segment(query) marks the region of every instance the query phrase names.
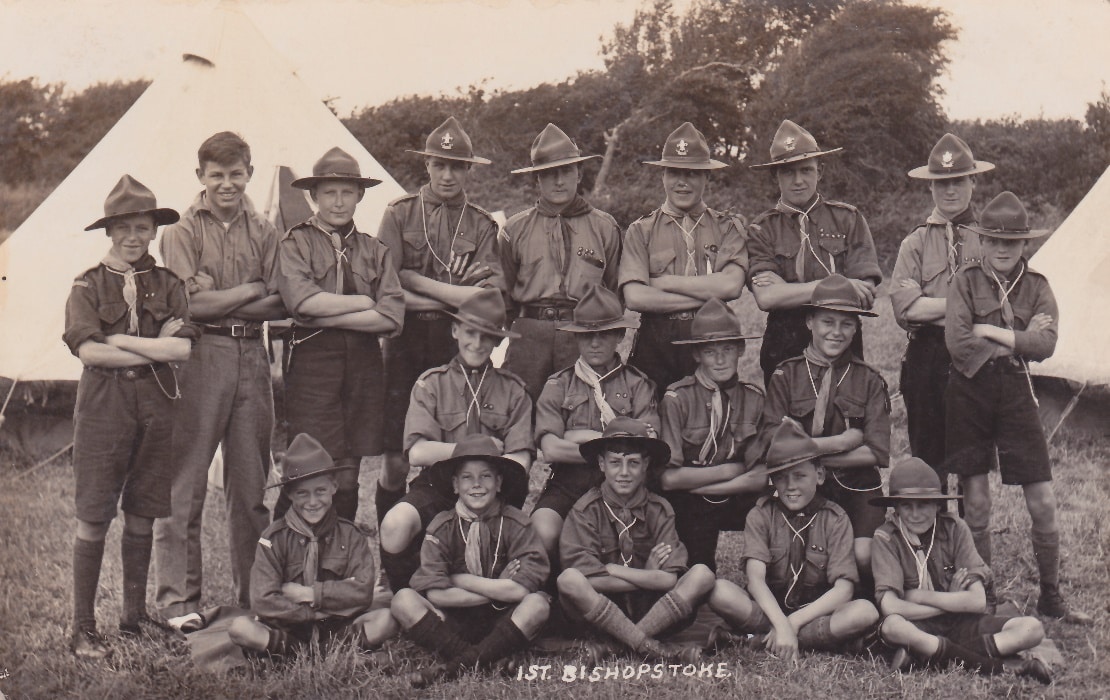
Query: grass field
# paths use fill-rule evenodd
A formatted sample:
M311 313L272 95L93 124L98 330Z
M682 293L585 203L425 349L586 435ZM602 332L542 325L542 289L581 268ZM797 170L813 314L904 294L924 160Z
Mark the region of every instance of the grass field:
M63 459L26 476L12 457L0 454L0 513L4 513L0 550L0 694L12 697L153 698L216 698L417 697L400 679L370 667L352 648L339 648L321 661L300 660L280 667L263 662L243 671L220 674L200 672L192 664L182 641L136 642L114 638L120 603L119 524L111 529L98 599L99 626L110 638L116 652L107 664L78 663L66 649L70 609L73 481L69 463ZM788 698L986 698L1019 697L1091 698L1110 697L1110 666L1104 657L1110 645L1107 628L1110 589L1107 553L1110 535L1102 520L1110 510L1110 445L1063 431L1052 445L1064 551L1063 580L1073 604L1095 615L1096 625L1081 628L1048 621L1045 626L1067 662L1050 688L1007 676L984 678L963 671L892 673L880 659L810 654L793 668L760 653L732 649L710 659L727 677L688 677L666 671L664 677L563 681L563 667L587 663L581 658L526 657L525 662L551 666L546 681L472 675L422 692L421 697L468 698L566 697L599 699L619 698L765 697ZM1029 522L1018 488L1002 489L995 481L995 573L1001 596L1024 610L1036 605L1036 571L1027 537ZM226 556L222 493L210 492L204 535L207 605L233 602ZM881 299L879 319L864 321L868 359L882 370L893 392L905 339L891 319L888 300ZM365 460L360 521L373 522L372 496L378 461ZM395 641L388 644L397 654L401 671L428 663L431 658L405 642ZM722 576L736 576L739 559L738 537L730 533L722 538ZM895 399L893 451L896 459L906 452L904 408ZM762 318L746 296L740 305L747 330L760 330ZM752 342L744 359L744 376L758 382L757 344ZM611 668L621 671L640 663L627 658ZM543 475L535 473L532 482L538 486Z

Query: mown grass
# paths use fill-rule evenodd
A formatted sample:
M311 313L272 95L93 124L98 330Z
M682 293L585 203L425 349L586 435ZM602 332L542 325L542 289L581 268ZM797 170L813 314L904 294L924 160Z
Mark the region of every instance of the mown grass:
M562 667L586 663L573 653L563 658L528 655L524 662L551 666L547 681L472 675L416 693L401 678L372 667L350 647L341 647L322 659L303 659L284 665L258 663L242 671L216 674L198 671L192 664L183 643L171 641L125 642L114 637L120 601L119 525L110 531L98 601L100 628L109 634L116 652L107 664L78 663L66 650L70 607L73 482L69 463L63 460L23 477L12 455L0 454L0 513L4 513L0 552L0 693L11 697L198 698L438 697L467 699L536 697L615 698L767 697L786 698L990 698L1013 697L1094 698L1110 696L1110 672L1103 657L1110 641L1106 628L1110 590L1107 551L1110 541L1102 520L1110 509L1110 486L1105 467L1110 460L1110 445L1063 431L1052 446L1065 556L1063 571L1065 587L1074 605L1096 615L1096 625L1082 628L1048 621L1045 626L1066 660L1054 685L1047 688L1009 676L983 678L963 671L892 673L881 659L810 654L790 668L765 654L733 649L706 661L727 664L728 678L671 676L565 682ZM995 479L995 570L1002 596L1029 610L1036 601L1036 571L1027 537L1029 521L1019 489L1001 487ZM204 529L207 604L231 603L222 493L211 491ZM905 337L891 321L887 300L879 300L881 318L865 322L866 352L894 390ZM379 461L365 460L360 521L374 522L372 497ZM395 670L402 672L428 663L431 657L400 640L388 643L400 660ZM721 539L721 575L734 578L738 573L739 537L731 532ZM905 454L904 409L895 400L894 455ZM762 318L746 297L738 306L748 330L761 330ZM758 383L757 343L751 343L743 361L745 377ZM617 670L640 662L626 658L613 663ZM536 469L532 486L538 487L543 475Z

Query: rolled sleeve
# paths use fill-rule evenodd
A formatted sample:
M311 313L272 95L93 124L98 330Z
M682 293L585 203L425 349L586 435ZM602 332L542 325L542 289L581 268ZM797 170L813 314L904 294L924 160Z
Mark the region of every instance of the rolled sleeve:
M603 576L607 573L605 565L599 557L600 539L595 522L586 513L575 508L571 510L564 524L560 537L560 558L563 568L574 568L587 577Z
M565 397L565 387L558 377L551 377L545 383L536 402L535 413L535 445L539 446L544 435L549 434L562 438L565 434L566 427L564 417L562 413L562 404Z
M682 437L683 427L687 424L685 407L681 399L674 390L667 390L664 395L660 405L661 439L670 447L670 456L669 467L684 467L684 455Z
M827 522L826 547L829 557L827 567L827 582L831 585L840 579L846 579L856 583L860 581L854 553L854 539L851 521L845 513L838 513L829 518Z
M1042 361L1051 356L1054 352L1057 340L1059 320L1057 303L1049 285L1045 281L1038 279L1039 284L1036 289L1036 296L1033 306L1033 315L1040 313L1046 314L1053 319L1049 327L1039 331L1014 330L1014 354L1033 361Z
M74 281L66 306L63 339L73 354L77 357L80 346L89 341L104 343L106 338L100 323L97 295L91 282L82 278Z
M412 577L409 586L414 590L421 593L438 589L443 590L453 587L450 578L450 555L445 542L430 531L425 534L420 551L420 567Z
M882 273L878 263L874 241L868 225L862 214L856 211L853 220L853 225L848 237L848 248L844 271L845 276L862 280L871 280L877 284L882 282Z
M199 268L199 260L200 254L196 247L193 232L190 225L191 219L187 218L165 228L162 233L160 244L160 250L165 267L182 279L187 280L195 276Z
M922 288L920 238L912 234L901 242L892 277L890 297L894 316L897 323L904 329L909 329L912 325L906 318L906 312L918 299L924 296ZM902 287L902 283L907 280L915 282L918 286L908 287Z
M517 523L515 535L509 543L507 561L516 560L520 562L520 567L517 573L510 579L522 586L530 592L536 592L543 586L550 572L550 566L546 552L535 530L528 524Z
M875 583L875 598L877 602L881 599L882 593L893 592L900 598L904 597L905 576L897 550L898 543L893 539L889 527L884 525L875 532L872 545L872 559L871 563L872 573Z
M753 222L748 228L747 246L749 279L750 286L750 278L758 273L769 271L781 276L782 272L777 264L772 237L773 233L769 228Z
M618 285L622 287L629 283L635 282L647 285L650 281L649 258L646 224L642 221L638 221L629 226L625 234L621 253L618 277Z
M769 510L761 504L749 512L747 516L743 533L743 545L741 567L746 560L751 559L769 564L771 560L770 547L770 531Z
M280 242L278 248L278 280L277 287L286 308L295 316L303 302L310 297L326 291L316 283L311 264L311 247L307 242L302 240L291 231Z

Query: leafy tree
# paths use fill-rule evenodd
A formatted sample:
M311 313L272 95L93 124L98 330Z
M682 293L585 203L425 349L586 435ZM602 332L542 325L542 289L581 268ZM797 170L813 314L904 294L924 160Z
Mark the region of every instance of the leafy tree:
M61 94L61 85L40 85L34 77L15 81L0 82L0 182L11 185L37 180L41 175L38 165L51 134L50 122L59 105Z

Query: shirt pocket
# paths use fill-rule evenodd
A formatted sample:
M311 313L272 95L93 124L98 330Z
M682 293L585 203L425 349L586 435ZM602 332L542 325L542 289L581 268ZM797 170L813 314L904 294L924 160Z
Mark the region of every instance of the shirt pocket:
M689 455L696 456L700 454L701 449L709 435L709 426L686 426L682 431L682 439L684 456Z
M671 249L651 251L649 258L649 272L651 277L656 277L666 274L670 274L676 257L675 251Z
M451 254L453 259L446 261L452 269L458 271L459 275L464 274L466 270L474 261L474 257L477 246L474 241L460 237L456 237L452 245Z
M458 437L462 437L465 433L467 418L467 412L464 410L447 412L440 415L437 420L444 437L443 442L456 442Z
M973 318L974 322L979 323L986 322L996 324L1001 312L1001 303L997 294L990 291L975 291L972 296L973 312Z
M121 321L128 312L128 304L124 301L113 301L101 303L98 308L97 311L102 324L109 326L113 325Z
M807 587L819 587L827 583L829 555L826 549L818 544L810 544L806 550L806 561L800 583Z
M483 407L480 416L480 422L482 426L484 434L492 436L502 440L504 439L508 429L509 417L507 413L490 408Z
M344 554L336 553L321 557L319 566L323 572L329 572L331 576L322 573L320 577L323 580L331 580L336 581L344 579L347 567L348 557ZM341 551L345 551L345 546L340 546Z
M582 298L591 287L602 284L604 272L604 263L596 264L585 259L583 255L588 255L589 251L580 250L573 258L568 271L567 288L567 293L570 298L576 300Z
M772 243L773 252L776 257L789 260L793 260L799 253L801 246L800 234L792 229L787 229L782 231L780 235L775 236Z
M788 406L788 415L793 418L800 421L809 416L815 411L816 401L816 397L807 395L800 397L795 396L790 398Z
M168 305L164 299L156 298L144 302L143 306L144 312L148 314L157 322L160 328L162 322L168 319L171 315L171 311Z
M947 259L937 259L934 257L927 257L922 263L920 285L923 289L928 288L928 285L935 280L942 274L946 273L948 269Z
M831 236L821 235L817 240L820 249L824 250L826 254L822 256L823 262L827 262L830 255L834 257L843 255L847 249L847 244L846 239L842 236Z
M844 420L845 425L849 428L854 428L863 429L866 417L867 409L866 402L856 397L844 395L839 395L834 398L834 403Z
M376 300L376 290L379 273L376 259L369 255L357 254L352 258L351 267L355 283L355 292L369 296ZM347 289L348 293L353 290Z
M423 230L407 230L402 233L403 247L403 269L423 270L428 253L428 240Z
M590 423L589 397L583 393L568 394L564 399L561 407L563 412L566 417L566 430L583 429L590 429Z

